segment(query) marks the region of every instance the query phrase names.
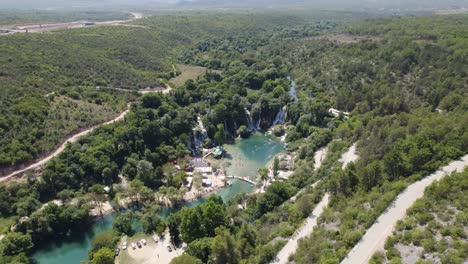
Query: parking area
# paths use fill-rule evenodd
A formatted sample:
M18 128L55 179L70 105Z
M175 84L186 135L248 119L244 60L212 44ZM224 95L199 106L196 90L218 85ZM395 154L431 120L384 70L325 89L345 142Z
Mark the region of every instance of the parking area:
M168 233L158 239L158 242L155 242L152 236L145 234L138 234L132 237L125 238L120 242L119 246L121 249L119 256L116 259L116 263L123 264L134 264L138 263L147 264L154 263L169 264L172 259L182 254L184 249L180 248L175 248L170 242L170 238ZM136 243L140 241L141 247L137 245L134 250L132 247L132 243ZM124 241L127 241L127 249L122 250L122 245ZM141 241L142 239L146 240L146 245Z

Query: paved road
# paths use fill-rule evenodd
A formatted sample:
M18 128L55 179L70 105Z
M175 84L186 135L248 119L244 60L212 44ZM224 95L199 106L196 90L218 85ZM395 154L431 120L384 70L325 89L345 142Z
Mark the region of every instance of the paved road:
M284 264L288 263L288 257L294 253L295 253L298 244L298 240L307 236L311 234L314 228L317 224L317 219L322 213L324 209L328 204L329 198L329 194L325 194L323 198L319 204L315 208L312 213L307 219L304 225L299 229L300 231L295 234L280 251L277 256L279 260L277 263Z
M397 222L405 217L407 209L411 207L417 199L422 197L427 186L437 180L439 180L455 171L461 172L468 164L468 155L466 155L461 159L453 162L421 180L412 184L399 195L398 195L396 199L377 220L358 243L341 263L344 264L362 264L367 263L375 252L383 249L385 241L391 234Z
M83 28L83 21L76 21L72 22L54 23L49 23L43 24L43 27L29 28L31 29L25 30L15 28L22 25L10 27L4 27L0 28L1 29L11 31L8 33L4 33L0 34L0 36L5 36L13 34L30 33L46 32L64 29L68 29ZM121 26L140 27L145 28L144 26L138 25L134 25L124 24L126 23L143 18L143 13L131 12L130 13L133 17L126 20L115 20L109 21L95 22L94 25L87 26L85 27L102 26ZM42 23L36 23L38 25Z

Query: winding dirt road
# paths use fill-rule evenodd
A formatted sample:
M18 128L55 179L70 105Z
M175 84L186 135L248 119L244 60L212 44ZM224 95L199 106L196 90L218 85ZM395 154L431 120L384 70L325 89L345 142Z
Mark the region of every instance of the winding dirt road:
M124 118L129 112L130 105L127 105L126 110L121 113L116 117L106 122L99 124L88 129L78 133L70 137L63 143L52 153L43 158L36 162L22 169L13 172L1 178L0 179L0 183L6 182L24 173L35 169L46 164L50 160L60 154L65 148L68 143L72 143L76 142L79 138L88 134L98 127L105 125L111 124L118 121L123 120ZM168 94L173 89L169 86L164 90L158 90L152 91L144 90L138 91L142 94L155 92L155 93L159 92L164 94Z
M92 127L88 129L78 133L70 137L58 148L54 152L42 159L35 163L30 165L25 168L15 171L4 177L0 178L0 183L5 182L10 180L16 176L26 172L30 171L39 167L45 164L50 160L60 154L65 148L68 143L72 143L76 142L79 138L88 134L98 127L114 123L123 119L129 111L128 106L127 109L111 120L101 124Z
M424 194L424 190L435 181L443 178L455 171L460 172L466 167L468 166L468 155L466 155L459 160L451 162L449 165L443 167L437 171L421 180L414 183L407 187L375 222L358 243L341 263L342 264L363 264L368 262L374 253L380 250L383 250L385 241L392 233L397 222L405 217L407 209L411 207L417 199L421 198Z
M356 150L356 143L355 143L344 153L343 154L339 160L339 162L342 162L342 168L343 170L346 169L346 168L349 163L357 161L359 158L359 156Z
M327 192L324 196L319 204L315 208L312 213L307 219L305 223L293 237L289 239L287 243L281 250L277 255L278 261L275 262L279 263L284 264L288 263L288 259L291 254L295 253L298 245L298 240L302 239L311 234L314 228L317 224L317 219L322 213L324 209L328 204L329 200L329 195Z

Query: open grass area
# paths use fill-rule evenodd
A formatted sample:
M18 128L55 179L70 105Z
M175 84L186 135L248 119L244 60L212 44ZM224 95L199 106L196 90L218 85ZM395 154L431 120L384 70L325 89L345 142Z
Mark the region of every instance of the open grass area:
M170 80L170 82L174 84L177 87L182 86L188 80L193 79L191 80L196 80L198 76L202 75L206 72L207 68L204 67L187 65L180 64L176 66L180 69L181 73L180 75Z

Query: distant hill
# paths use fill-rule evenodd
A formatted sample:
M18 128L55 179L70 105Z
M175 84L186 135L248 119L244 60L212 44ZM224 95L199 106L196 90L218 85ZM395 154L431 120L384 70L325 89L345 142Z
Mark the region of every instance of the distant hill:
M459 7L468 7L468 0L290 0L286 1L278 0L103 0L98 2L89 0L71 0L67 1L53 0L45 0L41 1L29 0L15 1L17 0L5 0L0 2L0 8L34 8L49 9L74 8L120 8L141 6L150 7L165 7L169 8L180 7L200 8L215 7L233 8L244 7L264 7L268 8L283 7L291 7L304 6L316 9L347 10L351 9L355 10L370 9L387 9L414 10Z
M205 0L181 0L177 2L180 5L205 6L244 7L265 7L304 6L319 9L331 9L335 10L350 9L410 9L414 10L421 9L440 8L463 7L468 7L468 0L291 0L287 1L275 0Z

